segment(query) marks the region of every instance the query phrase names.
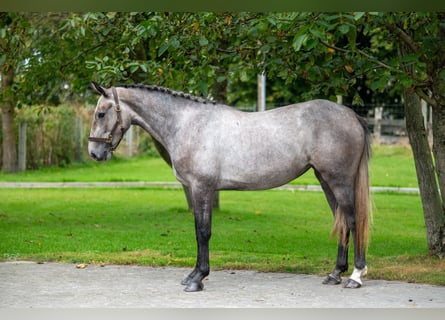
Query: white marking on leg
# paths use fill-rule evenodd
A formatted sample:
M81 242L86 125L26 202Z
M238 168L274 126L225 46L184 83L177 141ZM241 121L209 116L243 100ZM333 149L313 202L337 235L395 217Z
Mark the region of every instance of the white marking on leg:
M349 278L355 281L361 285L362 285L362 283L361 276L365 276L367 273L367 266L366 266L362 269L357 269L355 266L352 274Z

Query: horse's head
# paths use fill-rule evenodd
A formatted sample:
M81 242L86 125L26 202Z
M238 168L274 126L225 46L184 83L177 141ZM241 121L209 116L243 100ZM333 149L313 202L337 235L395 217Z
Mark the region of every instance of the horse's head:
M89 138L88 151L91 157L98 161L105 161L110 159L113 151L117 148L125 132L130 127L130 122L126 116L125 110L120 103L116 88L105 88L92 81L91 86L100 96L95 111Z

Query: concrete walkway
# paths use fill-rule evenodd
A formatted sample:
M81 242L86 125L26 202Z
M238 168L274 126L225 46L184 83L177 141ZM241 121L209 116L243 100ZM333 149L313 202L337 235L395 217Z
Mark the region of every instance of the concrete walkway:
M0 182L0 188L87 188L108 187L112 188L119 187L142 187L169 188L177 189L183 186L178 182L150 182L138 181L136 182ZM375 186L370 188L372 192L385 192L408 193L419 193L419 188L397 187L381 187ZM319 185L301 185L287 184L280 187L275 188L275 190L291 190L314 191L323 191Z
M210 275L204 282L204 291L195 293L185 293L179 282L192 270L185 268L157 268L136 266L98 265L89 265L82 269L78 268L74 264L21 262L0 262L0 308L76 308L80 307L123 308L208 308L244 307L294 308L445 308L445 287L380 280L365 280L362 289L345 289L340 286L328 286L320 284L323 278L318 276L281 273L262 273L251 271L228 270L222 271L212 271Z

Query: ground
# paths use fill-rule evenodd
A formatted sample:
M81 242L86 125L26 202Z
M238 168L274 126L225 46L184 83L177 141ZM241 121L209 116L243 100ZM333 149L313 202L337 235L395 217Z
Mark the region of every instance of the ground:
M365 308L445 308L445 287L400 282L396 281L370 280L365 279L361 289L345 289L340 286L329 286L321 284L323 278L318 276L283 273L261 273L253 271L227 270L212 272L204 282L204 291L193 293L184 292L180 282L191 270L187 268L155 268L138 266L94 265L77 266L73 264L47 263L40 264L33 262L0 262L0 308L77 308L81 307L104 308L245 308Z

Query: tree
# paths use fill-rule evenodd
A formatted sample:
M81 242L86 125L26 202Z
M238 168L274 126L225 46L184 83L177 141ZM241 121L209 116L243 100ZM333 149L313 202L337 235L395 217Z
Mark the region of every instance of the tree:
M0 17L0 66L1 86L0 105L2 112L2 169L7 172L13 172L17 170L17 150L14 123L16 108L21 108L27 105L43 103L50 105L59 105L63 93L68 91L62 87L69 82L73 72L79 77L83 68L73 69L65 68L66 58L70 50L66 50L66 43L55 41L59 36L59 23L69 14L63 13L15 13L1 12Z
M315 92L350 94L348 91L358 79L364 79L373 90L396 90L403 91L406 114L407 128L414 155L424 213L429 251L441 257L445 257L445 147L443 143L445 136L445 15L441 13L411 13L402 15L391 13L359 13L319 14L303 14L307 23L298 29L293 40L293 46L296 52L300 54L298 65L292 66L292 70L299 70L303 66L316 71L308 75L308 79L317 83ZM419 101L419 97L428 102L433 108L433 161L427 140ZM361 98L357 91L354 99L359 105ZM301 23L301 17L296 19L296 25Z
M7 172L12 172L16 171L17 165L17 156L16 141L14 129L15 105L15 98L13 88L14 77L18 63L15 57L19 52L23 50L23 44L20 40L20 36L22 28L21 25L24 22L14 14L4 12L0 14L0 47L1 51L0 62L1 89L0 104L2 115L2 142L3 149L2 156L3 170Z
M407 115L407 127L415 158L416 169L421 193L427 232L428 245L430 252L443 257L445 256L445 146L443 142L445 137L445 13L438 13L429 15L411 14L408 28L404 26L400 20L391 21L387 23L387 27L400 41L398 47L402 59L412 56L418 57L418 63L408 66L403 66L403 70L414 80L410 88L404 88L405 108ZM433 151L434 161L433 161L427 139L420 107L419 97L430 103L433 111ZM429 25L429 32L424 34L422 29ZM434 175L434 162L436 169ZM436 174L439 185L436 182ZM416 75L420 72L420 77Z
M215 97L230 102L256 100L255 85L251 88L241 85L264 70L271 82L269 96L286 100L295 95L293 102L317 98L335 99L336 95L352 96L354 105L362 105L362 98L356 86L362 82L374 91L403 92L410 140L413 148L427 231L428 246L431 253L440 256L445 256L445 114L445 26L443 13L408 13L403 15L392 13L312 13L306 12L264 13L94 13L61 15L41 14L1 14L1 40L2 90L2 113L13 105L43 99L55 101L61 84L70 84L70 91L84 98L87 82L94 80L106 84L137 82L161 85L199 95ZM433 159L427 142L418 105L419 96L433 106ZM9 70L15 79L8 90L8 74ZM10 131L4 130L4 144Z

